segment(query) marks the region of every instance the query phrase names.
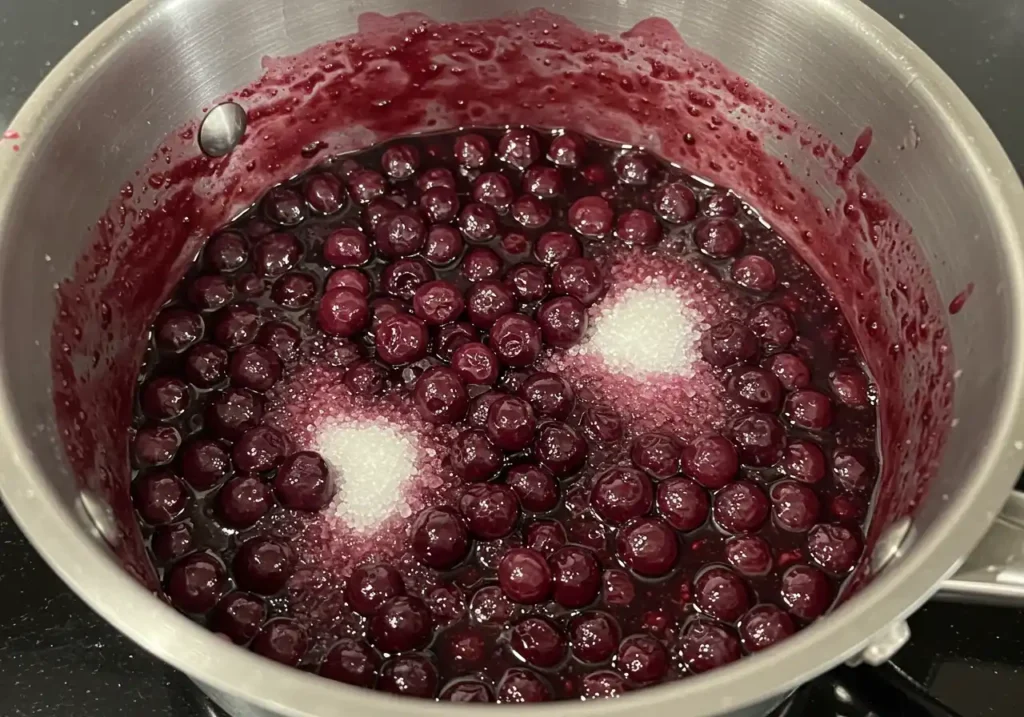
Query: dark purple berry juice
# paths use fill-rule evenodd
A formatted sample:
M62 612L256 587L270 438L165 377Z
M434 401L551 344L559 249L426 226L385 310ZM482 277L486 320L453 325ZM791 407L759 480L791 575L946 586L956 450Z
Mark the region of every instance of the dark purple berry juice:
M704 672L775 644L825 613L862 556L862 535L877 471L875 391L836 303L810 269L743 201L648 154L572 134L517 128L418 136L338 158L267 192L260 204L212 237L156 321L136 401L133 500L168 599L175 607L258 654L357 686L441 700L515 702L603 697Z

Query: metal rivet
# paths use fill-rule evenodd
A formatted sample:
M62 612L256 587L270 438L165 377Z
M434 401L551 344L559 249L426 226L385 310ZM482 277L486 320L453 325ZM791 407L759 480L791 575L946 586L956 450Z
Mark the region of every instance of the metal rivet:
M865 648L860 657L863 662L872 666L878 666L886 662L902 648L910 640L910 632L908 624L902 620L891 624L872 637L870 644Z
M245 132L247 124L247 117L244 109L239 105L233 102L226 102L212 108L203 120L200 128L198 141L202 151L209 156L214 157L224 156L234 149L241 140Z
M88 491L82 491L76 500L75 509L91 534L97 539L102 540L112 547L116 547L120 542L120 534L112 508L104 501Z
M878 539L871 556L871 567L872 573L877 573L897 557L902 554L912 541L912 521L908 515L896 521L887 528Z

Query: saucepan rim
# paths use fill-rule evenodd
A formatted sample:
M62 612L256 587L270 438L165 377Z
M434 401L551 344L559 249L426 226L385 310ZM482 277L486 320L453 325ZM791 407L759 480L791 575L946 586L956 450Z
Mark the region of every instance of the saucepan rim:
M627 709L669 709L682 702L691 717L707 717L762 702L788 690L863 650L873 636L920 607L981 537L1010 492L1024 458L1024 452L1014 449L1014 439L1024 437L1024 282L1024 189L1008 157L979 113L945 73L899 31L858 0L807 0L810 12L840 13L846 30L891 59L895 71L909 82L912 77L930 110L941 117L957 143L963 167L980 186L999 232L993 236L1007 256L1005 300L1011 304L1014 329L1008 337L1014 358L989 442L963 492L949 503L941 517L906 554L896 568L885 572L836 612L774 648L705 675L635 692L622 699L530 706L535 715L609 715ZM0 494L21 529L52 568L90 606L125 635L156 656L211 688L281 715L335 717L341 705L357 714L448 714L450 705L401 698L336 683L272 662L230 644L163 604L127 574L102 544L87 537L79 521L54 489L31 454L26 430L16 416L9 373L0 370ZM52 70L18 113L12 126L33 128L35 136L46 136L48 109L68 96L109 58L116 43L130 37L132 28L156 18L162 4L146 0L132 0L93 31ZM31 152L0 152L0 228L4 226L20 175L31 162ZM458 711L467 715L491 715L493 707L460 705ZM13 249L14 236L1 235L0 259Z

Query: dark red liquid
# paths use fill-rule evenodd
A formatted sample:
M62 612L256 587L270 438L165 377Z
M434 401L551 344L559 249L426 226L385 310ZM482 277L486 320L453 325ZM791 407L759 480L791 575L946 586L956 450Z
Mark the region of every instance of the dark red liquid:
M868 504L877 476L875 395L841 312L813 272L736 196L691 177L650 155L558 132L477 130L479 145L451 133L401 140L334 160L269 192L259 205L212 238L157 320L136 404L134 501L169 599L180 609L261 654L355 684L428 697L522 701L612 694L704 671L775 643L824 612L860 558ZM420 496L430 512L408 518L389 542L335 545L328 500L343 477L329 473L301 433L307 407L289 402L310 375L362 412L406 416L439 446L466 445L466 430L480 430L471 456L439 455L429 468L442 486ZM574 306L591 322L650 272L691 293L706 327L693 345L693 374L642 381L578 359L572 348L587 338L565 321ZM485 394L507 395L500 408L479 412ZM449 282L428 292L416 288L437 279Z

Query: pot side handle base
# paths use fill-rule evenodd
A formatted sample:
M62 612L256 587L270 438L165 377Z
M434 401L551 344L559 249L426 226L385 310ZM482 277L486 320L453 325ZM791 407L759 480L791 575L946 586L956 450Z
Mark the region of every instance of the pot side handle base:
M934 598L940 600L979 604L1018 607L1024 607L1024 491L1013 491L989 531L952 576L942 583Z

